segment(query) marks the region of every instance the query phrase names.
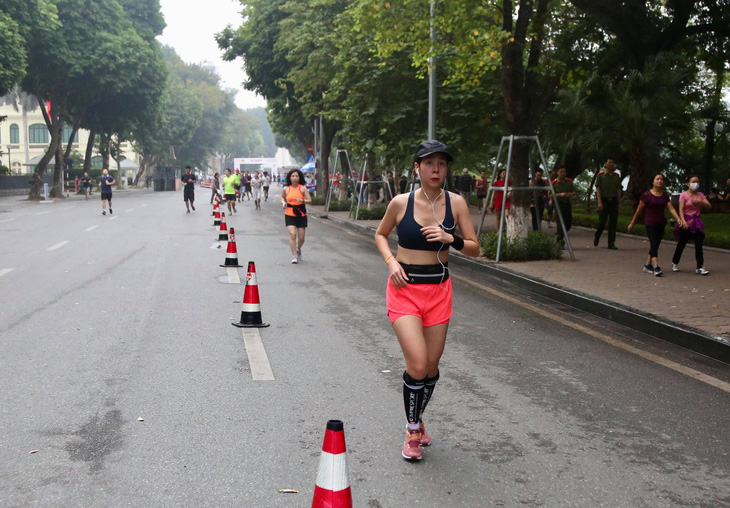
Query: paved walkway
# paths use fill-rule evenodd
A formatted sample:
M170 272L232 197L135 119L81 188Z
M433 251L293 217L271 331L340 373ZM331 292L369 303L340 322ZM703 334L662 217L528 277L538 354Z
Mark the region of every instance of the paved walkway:
M674 251L675 242L663 241L659 251L659 261L664 273L663 278L642 272L649 246L647 238L619 234L616 243L619 250L608 250L605 232L598 248L593 246L593 229L575 228L569 232L576 260L572 262L566 250L561 260L521 262L501 262L500 266L531 278L540 280L651 314L662 320L688 325L716 336L730 338L730 252L705 249L705 266L710 272L709 276L695 275L694 247L690 244L685 250L680 265L680 272L671 272L671 257ZM494 214L486 214L483 231L496 231ZM330 216L340 221L349 221L348 212L329 212ZM367 227L375 229L380 221L356 221ZM476 229L480 218L475 207L471 207ZM324 206L313 206L314 211L324 214ZM543 229L553 233L556 229Z

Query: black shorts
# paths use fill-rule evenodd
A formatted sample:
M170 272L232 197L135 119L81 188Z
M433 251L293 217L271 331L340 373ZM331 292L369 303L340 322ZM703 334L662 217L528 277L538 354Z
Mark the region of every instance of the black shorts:
M106 200L111 201L112 199L112 192L102 192L101 195L101 199L102 201Z
M269 186L263 186L263 190L266 191L270 190L269 189Z
M303 216L293 217L285 214L285 226L294 226L297 228L307 228L307 215Z
M224 196L226 201L235 201L236 199L236 198L235 194L225 194Z
M240 185L238 184L234 184L234 188L235 190L239 190L240 189Z
M194 189L186 187L184 189L184 201L194 201L195 197L194 196Z
M251 192L251 186L250 184L246 184L245 187L245 191L247 192Z

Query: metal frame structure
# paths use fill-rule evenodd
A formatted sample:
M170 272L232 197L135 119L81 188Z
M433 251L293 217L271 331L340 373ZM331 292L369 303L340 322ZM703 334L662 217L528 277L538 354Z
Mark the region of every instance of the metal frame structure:
M497 252L495 262L499 263L501 250L502 236L504 229L506 202L506 194L513 190L539 190L544 192L545 188L536 186L520 187L516 187L508 186L513 147L514 142L523 140L532 141L536 143L540 156L543 168L547 169L547 165L541 145L538 136L519 136L511 135L502 137L498 151L493 172L490 181L487 198L481 212L480 223L477 232L477 238L481 233L482 229L487 207L492 191L499 191L504 192L498 232L498 237ZM548 178L550 193L554 201L561 227L563 228L565 244L569 252L571 260L575 261L575 257L565 225L562 215L551 180ZM509 143L507 155L505 183L504 187L494 187L494 183L498 175L500 159L502 154L504 145L507 140Z
M366 162L364 159L361 170L355 183L355 189L357 204L354 220L358 220L361 201L361 196L363 193L365 185L370 184L382 184L386 188L391 201L393 198L387 179L367 181L364 180L366 169ZM358 184L360 184L360 189L358 189Z
M353 185L357 177L357 174L353 168L350 160L348 151L345 149L337 149L335 155L335 160L331 174L333 175L333 180L331 185L329 185L329 189L328 194L325 205L325 211L328 212L330 207L331 199L332 194L334 186L334 179L337 172L337 167L339 163L340 155L343 151L347 160L348 166L350 173L348 181L348 186Z

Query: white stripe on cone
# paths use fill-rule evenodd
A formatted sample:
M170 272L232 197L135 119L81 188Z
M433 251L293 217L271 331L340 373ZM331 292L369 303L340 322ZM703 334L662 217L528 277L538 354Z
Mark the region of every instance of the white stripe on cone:
M335 492L344 490L350 487L349 477L347 465L346 453L341 453L336 455L323 451L320 458L318 476L317 475L316 485L323 489Z
M261 308L259 303L243 303L242 306L242 311L245 312L260 312Z

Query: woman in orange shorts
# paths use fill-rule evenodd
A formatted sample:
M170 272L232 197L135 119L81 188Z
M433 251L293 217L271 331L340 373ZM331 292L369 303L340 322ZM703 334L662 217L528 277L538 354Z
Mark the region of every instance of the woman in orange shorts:
M421 181L421 188L408 194L400 194L391 201L375 235L376 244L389 269L386 299L388 314L404 355L406 365L403 390L407 426L402 455L406 460L418 460L422 459L421 446L430 445L431 439L424 427L422 416L439 377L439 362L444 349L448 325L452 312L452 291L448 268L449 246L471 257L479 255L479 247L467 204L461 196L442 189L452 157L446 145L436 140L429 140L420 144L416 150L414 168ZM395 255L391 253L388 237L395 227L398 233L398 249ZM454 233L457 225L464 238Z

